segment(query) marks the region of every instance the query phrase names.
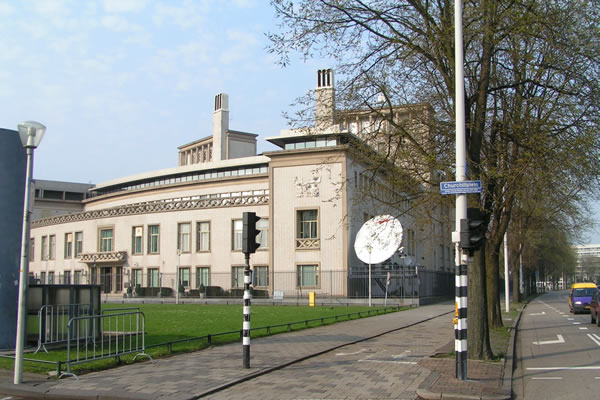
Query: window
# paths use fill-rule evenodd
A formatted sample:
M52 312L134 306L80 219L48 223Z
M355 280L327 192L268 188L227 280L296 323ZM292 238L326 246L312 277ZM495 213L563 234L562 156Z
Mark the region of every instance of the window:
M82 282L81 278L82 276L82 271L78 270L74 271L73 283L76 285L81 284Z
M34 261L35 257L35 252L34 254L35 245L34 247L35 242L34 238L30 238L29 253L29 262L30 262Z
M55 272L52 271L48 272L48 282L46 283L50 284L54 284L54 273Z
M147 271L147 286L150 287L159 287L159 272L158 268L149 268Z
M178 276L179 283L185 287L190 287L190 268L188 267L182 267L178 270L179 274L179 278Z
M261 231L260 232L257 236L256 238L256 242L260 244L259 248L261 248L265 249L269 247L268 245L269 227L269 222L268 218L262 218L257 222L257 226L256 228Z
M48 237L46 236L42 236L41 241L41 246L42 250L41 254L42 260L48 260Z
M319 268L317 264L313 264L309 265L297 265L297 287L301 288L318 287L319 285Z
M232 250L241 250L242 248L242 241L243 225L243 221L241 220L233 220L232 225Z
M254 266L253 271L253 285L257 287L265 287L269 285L268 276L268 267L266 266Z
M177 249L182 253L189 253L191 248L191 223L178 223L178 245Z
M132 228L132 254L136 255L140 255L143 254L143 227L139 226L138 226Z
M65 236L64 257L65 259L70 258L72 258L73 252L73 234L71 233L66 233Z
M246 268L242 266L238 266L236 267L232 267L232 278L231 287L234 288L244 288L244 268Z
M56 256L56 235L50 235L49 238L49 259L54 260Z
M43 270L40 274L40 282L43 284L47 284L46 277L46 272L44 271Z
M151 254L158 254L159 252L159 238L160 234L159 225L149 225L148 228L148 253Z
M100 232L100 247L99 251L102 252L109 252L113 251L113 231L112 227L107 229L101 229Z
M298 228L297 237L301 239L314 239L318 238L317 219L318 214L317 210L299 210L298 213Z
M197 238L196 247L196 251L199 252L206 251L210 251L210 222L205 221L203 222L197 222L197 227L196 240Z
M320 245L318 231L318 210L297 210L296 235L297 238L296 243L296 248L319 248Z
M142 283L143 278L143 273L142 269L132 269L131 276L131 286L134 287L139 284L141 288L143 281Z
M71 271L64 271L63 274L63 283L66 284L71 284Z
M199 288L201 284L205 286L210 286L210 267L196 267L196 288Z
M75 257L79 257L82 254L83 250L83 232L75 232Z

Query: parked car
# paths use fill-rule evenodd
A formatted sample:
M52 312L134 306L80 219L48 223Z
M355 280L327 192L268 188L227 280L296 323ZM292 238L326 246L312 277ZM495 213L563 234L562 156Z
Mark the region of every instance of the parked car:
M597 284L592 283L573 283L569 297L569 304L570 312L576 313L581 312L590 312L590 304L594 295L598 290Z
M599 288L593 296L590 304L590 308L591 324L596 323L599 328L600 326L600 290Z

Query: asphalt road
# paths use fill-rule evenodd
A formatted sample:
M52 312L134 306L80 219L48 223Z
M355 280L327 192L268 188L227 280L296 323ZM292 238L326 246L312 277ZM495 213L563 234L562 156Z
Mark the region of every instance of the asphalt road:
M536 399L600 399L600 328L590 322L590 314L570 314L568 304L568 291L556 291L539 296L527 306L521 318L517 334L516 349L516 367L513 377L513 398L531 400Z

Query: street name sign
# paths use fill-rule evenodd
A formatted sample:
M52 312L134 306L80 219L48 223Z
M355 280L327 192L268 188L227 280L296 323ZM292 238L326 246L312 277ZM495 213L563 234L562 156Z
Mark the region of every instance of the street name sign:
M482 185L480 180L474 180L470 181L460 181L440 182L440 191L442 195L463 194L477 193L481 193L482 189Z

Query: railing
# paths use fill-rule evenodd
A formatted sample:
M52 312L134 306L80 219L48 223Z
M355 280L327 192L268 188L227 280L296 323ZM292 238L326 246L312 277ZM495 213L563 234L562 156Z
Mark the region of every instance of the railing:
M299 284L298 273L293 271L284 272L277 271L256 277L253 283L253 298L271 298L275 292L282 293L284 299L300 299L307 298L309 292L314 292L319 300L330 299L330 304L336 304L341 299L366 299L369 295L369 286L368 271L366 267L356 267L349 271L317 271L312 282ZM124 297L174 297L177 290L184 288L185 292L180 292L180 298L240 298L243 291L243 282L236 275L229 272L210 272L208 277L201 274L201 269L185 268L185 279L173 273L162 273L157 283L160 287L151 288L145 273L138 282L131 280L124 282L132 288L125 290ZM454 293L454 273L447 271L430 271L413 268L394 269L373 268L370 285L372 298L395 300L428 298L437 296L451 298ZM138 284L141 292L134 289Z
M46 346L55 344L66 343L68 339L68 323L71 318L87 315L94 314L90 304L61 304L57 305L43 305L38 312L38 346L34 353L38 352L42 349L47 353L48 351Z
M152 361L151 357L145 352L145 317L142 311L124 312L124 313L96 315L71 318L68 324L67 359L66 363L67 369L65 373L60 374L59 378L66 376L78 377L71 372L71 366L78 364L109 358L114 358L118 360L120 356L135 353L134 360L139 356L146 356ZM71 357L74 350L74 358ZM111 312L116 310L106 310Z

